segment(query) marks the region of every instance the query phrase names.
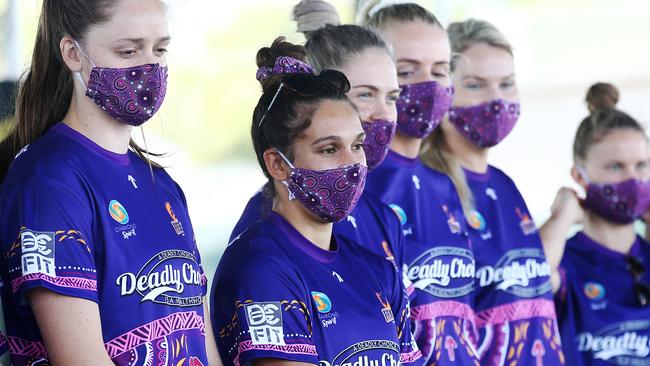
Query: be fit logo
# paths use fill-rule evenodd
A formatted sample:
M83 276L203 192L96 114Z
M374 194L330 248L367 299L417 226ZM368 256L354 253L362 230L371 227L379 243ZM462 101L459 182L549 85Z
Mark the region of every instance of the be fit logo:
M342 351L331 361L323 360L319 361L319 366L400 366L399 359L400 350L399 346L396 342L385 340L369 340L354 344Z
M494 266L483 266L477 270L476 275L480 287L486 287L494 285L497 289L520 297L529 298L536 297L551 291L552 286L550 280L551 271L549 266L541 249L529 248L509 250Z
M142 297L141 302L150 301L156 303L175 306L194 306L202 304L202 298L201 275L196 258L193 253L182 250L166 250L155 255L142 267L138 273L123 273L117 278L116 283L122 296L128 296L136 293Z
M474 289L475 267L474 259L471 251L462 248L441 246L433 248L425 252L415 259L409 266L407 272L407 276L415 288L429 293L434 296L444 298L454 298L466 295Z
M583 332L576 337L576 343L579 351L592 354L593 359L606 361L608 364L617 365L633 365L646 366L650 365L650 320L640 320L620 323L615 324L599 331L595 334L588 332Z

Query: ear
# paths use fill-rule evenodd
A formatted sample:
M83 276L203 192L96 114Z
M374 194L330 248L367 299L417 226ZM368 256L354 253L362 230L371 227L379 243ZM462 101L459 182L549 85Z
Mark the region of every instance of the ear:
M63 61L68 68L72 72L80 72L82 69L83 63L82 59L83 55L79 49L76 45L74 41L69 35L65 35L60 42L60 50Z
M286 163L275 149L267 149L263 154L264 161L266 166L269 173L275 180L282 181L287 180L290 174L290 170Z
M571 169L570 173L575 182L577 183L586 191L588 186L588 182L585 179L576 165L573 165Z

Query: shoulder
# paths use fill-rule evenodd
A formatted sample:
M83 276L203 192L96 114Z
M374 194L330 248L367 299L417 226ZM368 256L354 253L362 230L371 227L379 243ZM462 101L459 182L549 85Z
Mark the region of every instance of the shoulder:
M365 268L369 269L369 273L373 273L377 274L381 273L386 274L386 278L391 279L395 270L392 264L384 258L364 247L340 235L335 234L337 242L339 246L341 255L348 256L348 259Z
M514 182L505 172L498 168L491 165L489 165L488 168L490 173L490 177L495 181L501 184L507 185L512 187L516 189L516 185Z
M5 180L6 182L17 181L26 181L33 177L38 177L49 178L60 181L70 181L70 178L78 177L83 170L79 160L79 152L71 144L67 144L53 136L54 132L50 132L25 147L18 152L7 173Z
M262 274L270 274L279 271L283 271L290 267L290 260L285 254L281 247L281 244L266 221L259 221L249 227L232 241L226 249L220 261L218 272L229 272L244 276L256 276Z

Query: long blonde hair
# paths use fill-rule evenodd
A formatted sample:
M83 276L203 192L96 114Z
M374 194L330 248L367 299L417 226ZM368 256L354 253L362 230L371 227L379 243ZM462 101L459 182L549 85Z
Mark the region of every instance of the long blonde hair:
M475 207L474 199L463 171L455 156L450 153L445 138L443 129L439 127L428 137L424 140L420 150L420 159L424 164L449 176L455 186L463 207L466 217ZM450 24L447 29L452 51L451 72L455 72L458 62L462 57L462 53L470 47L477 44L484 44L503 49L513 55L512 47L501 32L493 25L487 21L475 19L469 19L462 22L455 22Z

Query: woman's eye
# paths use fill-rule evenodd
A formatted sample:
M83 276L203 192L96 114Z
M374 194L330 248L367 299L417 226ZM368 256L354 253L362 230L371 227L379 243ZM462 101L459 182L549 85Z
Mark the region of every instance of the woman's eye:
M336 149L332 147L330 147L321 150L321 153L329 155L329 154L333 154L336 153Z
M138 51L131 49L127 50L125 50L119 51L121 55L125 56L129 56L134 54Z
M387 98L388 101L392 103L396 103L399 99L399 95L389 95Z
M398 71L397 75L401 78L406 78L410 77L415 73L412 71Z
M165 48L159 48L154 52L161 54L167 53L169 51Z
M371 96L373 95L369 92L362 92L364 93L360 93L356 96L359 98L363 98L365 99L373 97Z
M364 144L362 143L358 143L354 145L353 146L353 150L358 150L363 149Z
M510 82L505 82L500 85L501 88L506 89L514 87L515 83L512 81L508 81Z
M465 88L472 90L479 90L482 86L480 84L474 83L470 83L465 85Z
M618 163L615 163L608 166L608 169L614 171L618 171L622 169L622 164Z

